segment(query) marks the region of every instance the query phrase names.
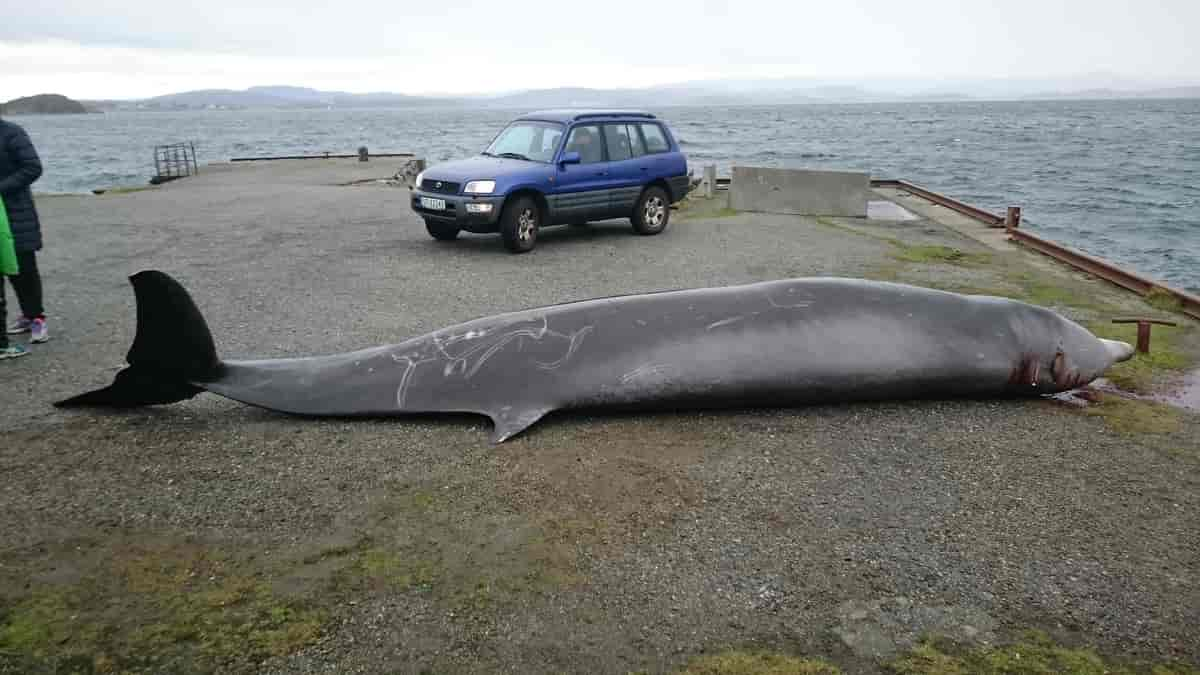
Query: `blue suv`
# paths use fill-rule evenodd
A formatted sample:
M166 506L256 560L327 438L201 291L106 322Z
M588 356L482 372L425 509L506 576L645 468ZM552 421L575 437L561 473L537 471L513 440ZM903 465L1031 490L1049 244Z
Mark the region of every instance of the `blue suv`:
M479 156L432 166L417 177L412 194L412 208L424 219L429 234L437 240L454 240L462 230L479 233L499 232L507 249L519 253L534 249L539 228L550 225L585 224L590 221L629 217L637 234L650 235L661 233L669 223L670 205L685 197L689 183L686 159L667 126L651 114L643 112L558 110L530 113L511 122Z

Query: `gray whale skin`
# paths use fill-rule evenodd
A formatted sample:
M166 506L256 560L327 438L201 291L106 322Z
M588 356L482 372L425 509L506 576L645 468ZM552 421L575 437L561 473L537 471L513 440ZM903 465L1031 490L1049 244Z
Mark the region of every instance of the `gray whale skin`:
M1127 343L1100 339L1081 326L1048 309L1004 298L964 295L905 285L844 278L798 278L725 287L669 291L586 300L479 318L400 343L334 355L266 360L222 361L203 318L184 287L163 272L143 271L130 277L137 299L137 333L125 367L110 386L55 403L60 407L93 406L123 407L171 403L207 391L255 406L305 416L375 416L446 412L488 415L494 423L492 442L501 442L526 429L552 410L591 408L639 410L771 406L909 398L1041 396L1082 386L1134 352Z

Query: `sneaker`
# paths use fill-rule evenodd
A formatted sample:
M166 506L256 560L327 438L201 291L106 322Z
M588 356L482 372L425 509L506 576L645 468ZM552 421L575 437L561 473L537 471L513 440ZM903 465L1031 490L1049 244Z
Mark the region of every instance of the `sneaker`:
M7 334L14 335L26 333L30 332L33 321L22 316L15 321L7 330Z
M30 330L32 335L31 340L32 343L44 343L48 341L49 337L45 319L43 318L38 318L31 321L31 326Z
M0 350L0 360L12 359L27 355L29 353L27 349L20 345L13 345Z

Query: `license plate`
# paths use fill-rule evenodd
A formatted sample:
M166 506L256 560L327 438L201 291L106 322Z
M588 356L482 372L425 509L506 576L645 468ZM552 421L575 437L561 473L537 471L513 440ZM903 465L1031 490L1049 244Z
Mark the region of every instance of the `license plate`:
M421 207L433 210L446 210L446 202L444 199L440 199L425 197L420 197Z

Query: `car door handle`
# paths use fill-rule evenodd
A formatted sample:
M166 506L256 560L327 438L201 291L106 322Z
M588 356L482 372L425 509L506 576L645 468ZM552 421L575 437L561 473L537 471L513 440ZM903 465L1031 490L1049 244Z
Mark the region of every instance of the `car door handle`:
M639 168L642 171L649 171L649 167L646 167L644 166Z

